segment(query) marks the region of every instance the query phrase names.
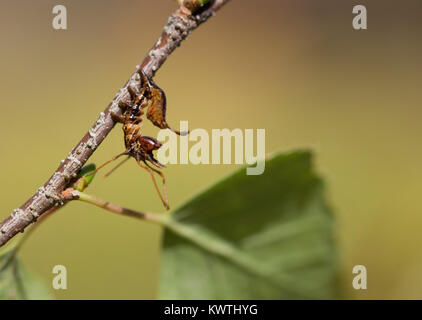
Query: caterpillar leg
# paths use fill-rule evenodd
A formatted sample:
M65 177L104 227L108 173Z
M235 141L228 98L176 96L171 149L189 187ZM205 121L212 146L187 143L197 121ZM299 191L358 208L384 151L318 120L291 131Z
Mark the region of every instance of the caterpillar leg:
M160 198L160 199L167 210L171 209L170 208L169 206L167 194L165 177L163 173L151 167L144 161L144 165L139 161L137 161L138 165L149 172L154 184L156 190ZM162 179L163 187L163 192L164 196L161 194L154 176L154 172L160 175Z
M139 82L138 84L134 83L129 83L127 87L127 89L132 99L132 105L138 106L139 105L140 105L142 109L147 103L145 100L145 94L146 92L149 88L149 81L146 75L141 71L139 74L139 78L137 79Z
M124 123L125 121L125 117L122 115L117 115L116 113L112 112L110 113L112 120L113 118L113 121L121 123Z

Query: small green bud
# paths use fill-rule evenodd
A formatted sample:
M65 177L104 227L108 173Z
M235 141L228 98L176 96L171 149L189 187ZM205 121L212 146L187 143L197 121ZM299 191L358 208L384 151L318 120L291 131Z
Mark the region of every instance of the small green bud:
M91 183L96 173L94 172L96 168L96 164L90 164L88 165L83 167L78 175L78 180L73 184L72 188L81 192Z
M202 7L210 2L212 0L178 0L180 6L184 7L189 10L193 14Z

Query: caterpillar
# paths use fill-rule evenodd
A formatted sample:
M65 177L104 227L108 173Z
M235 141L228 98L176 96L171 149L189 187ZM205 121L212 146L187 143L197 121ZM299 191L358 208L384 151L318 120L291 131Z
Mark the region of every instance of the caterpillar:
M162 144L154 138L147 136L143 136L141 133L144 110L147 107L146 116L155 126L161 129L169 129L179 135L184 135L188 133L180 133L169 126L166 120L166 97L164 91L159 87L141 71L134 76L135 82L129 82L127 89L130 95L131 103L121 102L118 105L122 112L121 116L111 111L110 115L115 122L123 124L125 151L117 155L96 169L95 172L124 155L129 156L123 162L118 165L110 172L106 176L112 172L124 162L130 158L134 158L139 166L149 172L153 181L156 190L162 202L167 210L170 210L166 188L166 182L164 174L159 169L166 167L154 157L153 152L159 149ZM154 176L154 172L162 178L163 190L162 196Z

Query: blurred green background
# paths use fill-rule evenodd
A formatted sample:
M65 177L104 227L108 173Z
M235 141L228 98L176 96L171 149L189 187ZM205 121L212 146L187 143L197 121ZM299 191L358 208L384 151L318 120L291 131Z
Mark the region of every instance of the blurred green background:
M195 31L171 57L154 79L167 93L169 123L177 126L179 120L189 120L190 128L266 128L267 152L309 147L316 151L318 172L326 179L328 197L337 215L337 234L344 290L353 298L422 298L422 255L420 251L422 215L420 198L422 150L418 147L422 138L421 117L421 19L422 5L421 1L280 1L239 1L233 0L212 19ZM0 213L2 219L18 207L41 186L114 96L156 40L177 2L171 0L113 1L58 1L3 0L0 4L0 87L2 92L0 126L0 146L2 174ZM155 226L111 214L83 203L74 202L50 218L37 230L20 254L29 268L51 282L53 265L62 264L68 268L68 290L54 292L58 299L154 299L157 292L160 230ZM132 161L106 180L99 174L88 192L138 210L163 212L162 207L147 174ZM170 204L174 207L235 169L236 165L169 165L166 171ZM123 150L122 131L118 126L90 160L100 164ZM364 264L368 270L368 290L355 292L351 286L353 265ZM362 3L368 8L368 31L355 31L352 27L352 7ZM68 11L68 31L56 31L51 26L53 5L64 4ZM151 136L157 131L149 124L143 129Z

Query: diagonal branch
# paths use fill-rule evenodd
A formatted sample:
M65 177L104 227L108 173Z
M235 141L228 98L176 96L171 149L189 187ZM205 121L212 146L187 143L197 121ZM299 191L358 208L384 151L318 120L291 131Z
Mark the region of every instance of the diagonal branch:
M61 198L61 194L75 179L80 170L113 128L115 124L110 115L110 111L117 113L121 112L117 105L121 102L130 103L130 96L127 87L141 70L151 79L156 72L171 54L191 32L213 15L230 0L214 0L208 7L196 14L190 15L184 10L178 9L168 18L168 23L164 28L160 37L141 64L137 66L135 71L126 84L122 87L113 100L96 121L82 139L63 161L46 183L29 199L20 207L14 210L12 214L0 223L0 247L2 246L18 233L23 232L26 227L36 221L38 217L54 206L62 206L68 200Z

